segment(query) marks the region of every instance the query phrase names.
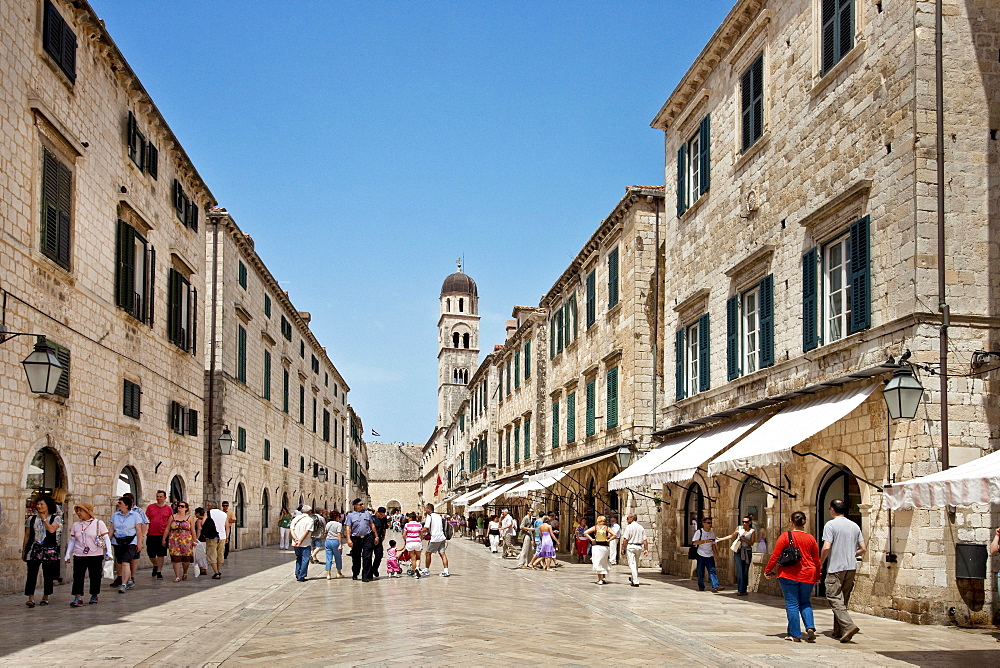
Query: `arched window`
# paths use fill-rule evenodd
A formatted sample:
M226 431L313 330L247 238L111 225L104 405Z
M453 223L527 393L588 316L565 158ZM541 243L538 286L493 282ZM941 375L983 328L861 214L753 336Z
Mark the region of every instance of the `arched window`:
M318 511L318 507L315 498L313 498L311 502L311 505L313 509L313 513Z
M236 518L237 520L236 527L241 528L245 526L245 499L244 488L242 483L238 485L234 501Z
M53 449L47 447L39 450L35 454L29 467L25 487L32 491L33 496L43 495L51 495L56 488L64 487L63 468L59 456Z
M282 499L281 506L282 510L286 510L290 511L289 504L289 500L287 492L282 494Z
M468 333L464 333L462 337L463 341L463 348L468 349L470 346L470 336Z
M685 525L684 534L684 545L690 547L695 531L700 528L700 522L704 515L704 495L699 484L692 482L688 490L685 500L685 506L684 519Z
M460 335L458 332L454 332L456 333L453 333L453 346L454 348L458 348L460 343Z
M141 499L141 491L137 473L135 469L130 466L126 466L120 471L115 488L115 496L120 497L127 493L131 493L138 505Z
M269 519L270 507L268 490L265 488L262 493L261 508L262 528L265 528L269 527Z
M298 506L301 507L304 503L304 499L303 495L300 495L298 501Z
M764 538L768 540L766 528L768 524L767 511L767 493L763 485L757 479L747 477L740 490L739 507L740 517L736 518L737 522L741 521L743 516L751 515L753 524L757 532L757 539Z
M459 297L458 302L458 311L460 312L464 312L464 299Z
M447 300L446 298L446 311L449 312L451 311L451 301L449 297Z
M168 497L171 503L185 501L184 486L183 480L179 476L175 475L171 479L169 487L169 495Z

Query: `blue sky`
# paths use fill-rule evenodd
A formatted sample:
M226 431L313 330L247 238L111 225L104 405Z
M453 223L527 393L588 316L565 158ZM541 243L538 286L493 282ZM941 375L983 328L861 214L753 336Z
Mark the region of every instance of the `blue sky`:
M90 1L219 201L255 241L257 250L299 309L313 313L312 328L351 387L350 402L382 440L425 442L436 422L438 292L460 254L479 288L482 350L503 342L504 324L515 304L536 305L630 184L652 185L664 182L663 137L648 124L731 7L732 2L334 2Z

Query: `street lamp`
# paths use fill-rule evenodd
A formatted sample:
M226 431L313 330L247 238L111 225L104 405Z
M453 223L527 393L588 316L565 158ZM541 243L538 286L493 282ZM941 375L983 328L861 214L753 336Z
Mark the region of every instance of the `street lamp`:
M632 460L633 454L631 447L626 444L622 444L616 452L616 460L620 469L623 470L629 466Z
M883 389L883 396L891 419L913 419L916 415L924 389L914 374L911 366L907 365L895 369L892 377Z
M326 483L328 479L328 472L326 468L320 468L317 477L321 483Z
M232 434L228 427L226 425L218 439L218 441L222 455L231 455L233 450L234 439Z
M51 394L55 392L64 370L57 357L53 348L43 337L39 337L35 345L34 350L22 363L25 371L31 392L42 394Z

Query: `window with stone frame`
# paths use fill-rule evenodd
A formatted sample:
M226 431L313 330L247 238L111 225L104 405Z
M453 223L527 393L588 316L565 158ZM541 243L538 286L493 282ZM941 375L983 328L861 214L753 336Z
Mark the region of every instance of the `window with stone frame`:
M851 297L850 264L851 259L849 237L845 234L826 244L823 248L822 262L823 270L823 341L829 343L837 341L846 336L849 328Z
M42 28L42 41L43 49L72 83L76 81L76 54L78 45L76 36L71 27L55 7L51 0L45 0Z
M196 288L192 286L187 275L172 267L168 271L168 278L167 331L169 340L179 348L191 354L197 353L197 306L198 292Z
M709 363L710 343L709 314L705 313L699 318L676 332L675 362L676 366L675 387L678 400L710 389Z
M129 110L127 125L127 143L129 158L141 172L145 172L155 181L158 177L158 151L156 147L140 130L134 113Z
M733 380L742 375L747 375L774 364L773 275L769 274L761 280L727 301L727 378Z
M123 387L123 414L129 417L139 419L141 415L141 386L137 383L124 378Z
M192 198L188 196L179 180L174 179L173 184L172 200L176 215L179 221L186 227L196 232L198 231L198 220L199 216L197 203Z
M688 140L682 144L678 151L677 212L679 216L683 215L697 200L709 190L710 180L710 116L706 115L699 124L698 128Z
M854 38L856 21L854 0L821 0L821 49L822 61L821 74L825 74L830 70L852 50L855 44Z
M40 250L47 257L66 270L71 268L72 197L73 175L71 168L47 148L42 147L41 202L41 221Z
M119 218L117 225L115 293L116 304L135 319L148 325L153 325L155 300L154 295L156 250L134 226Z
M741 151L745 153L750 147L763 137L764 125L764 57L762 52L741 75L741 136L742 140Z

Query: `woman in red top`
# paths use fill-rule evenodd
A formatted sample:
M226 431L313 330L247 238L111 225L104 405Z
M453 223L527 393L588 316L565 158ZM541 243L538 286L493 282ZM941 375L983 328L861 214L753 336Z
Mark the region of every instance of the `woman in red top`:
M783 592L788 623L786 640L797 642L802 640L799 619L800 615L806 627L807 640L812 643L815 638L815 626L810 597L814 583L818 582L821 572L818 544L813 536L803 530L807 519L803 512L797 511L791 515L792 530L778 536L774 550L764 570L765 577L770 578L774 576L776 567L780 586ZM799 549L801 557L794 565L780 566L778 560L783 550L791 544Z

